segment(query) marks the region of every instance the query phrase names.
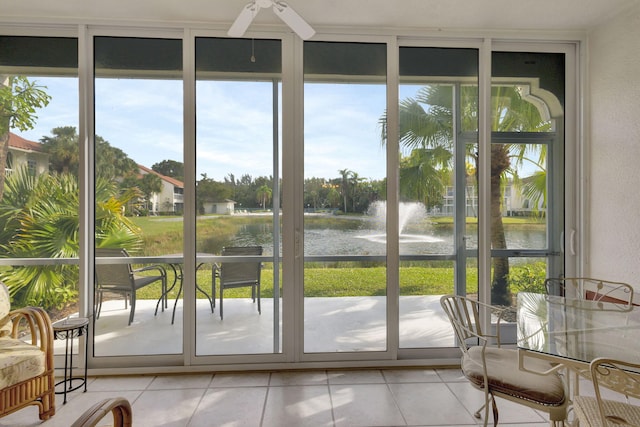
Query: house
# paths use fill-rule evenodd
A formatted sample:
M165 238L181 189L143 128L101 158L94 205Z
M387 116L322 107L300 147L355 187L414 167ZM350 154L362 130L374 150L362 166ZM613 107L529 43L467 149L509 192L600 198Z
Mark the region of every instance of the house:
M222 201L212 202L204 202L203 205L205 214L214 214L233 215L235 211L235 201L228 199Z
M184 183L174 178L160 174L145 166L138 164L139 170L141 175L149 174L153 174L157 176L161 179L162 189L159 193L154 193L151 198L151 205L150 214L179 214L183 212L184 208Z
M489 236L488 190L486 161L491 143L490 115L483 108L490 104L493 66L511 55L520 61L504 61L500 82L514 82L535 107L553 118L552 139L530 138L530 143L549 149L552 188L562 188L562 193L548 195L557 211L546 216L554 221L549 250L540 250L549 266L581 275L630 282L639 290L640 267L637 261L640 238L640 227L635 220L640 204L636 183L640 182L640 102L640 2L636 0L541 0L534 2L514 0L361 0L335 1L287 0L317 32L309 41L304 42L268 8L260 10L243 37L229 37L227 32L246 1L214 0L186 5L175 0L96 2L28 0L3 4L0 32L10 43L0 43L0 72L27 70L37 75L62 75L77 79L81 133L90 135L95 128L92 77L110 82L120 79L171 81L184 91L174 105L181 111L170 116L185 133L180 146L185 165L184 242L193 257L199 239L195 203L196 162L206 156L224 157L227 153L197 153L203 127L213 135L216 129L206 122L242 96L223 98L215 112L196 113L197 85L218 79L270 84L267 102L276 119L255 114L252 109L226 119L237 127L232 137L226 133L221 139L254 138L238 128L247 123L264 123L282 163L282 187L272 193L283 205L279 240L282 256L283 322L274 321L275 338L285 337L269 352L249 348L245 354L198 354L200 341L216 338L196 336L194 298L197 269L184 268L186 297L183 301L185 327L176 333L182 345L175 354L126 355L121 360L102 360L98 344L90 367L151 369L169 365L186 369L218 364L227 369L369 366L376 364L391 366L414 363L457 363L459 356L450 348L404 348L399 337L398 288L399 245L387 245L394 253L376 255L375 263L389 261L385 305L378 326L386 332L384 346L354 352L310 352L305 349L306 308L305 290L304 205L301 199L305 164L326 160L318 154L329 146L305 147L305 124L324 115L305 117L305 112L323 103L322 90L313 103L306 103L305 80L339 86L375 84L390 88L381 96L387 103L390 123L397 124L398 85L430 76L433 83L454 81L457 88L476 81L483 98L479 126L460 130L459 152L464 151L464 144L478 144L480 161L477 197L479 236ZM491 286L491 247L484 237L474 249L483 293ZM424 60L417 69L441 73L412 75L413 68L399 66L400 49L435 50L434 60ZM80 289L91 301L93 260L87 249L80 258ZM512 69L548 72L562 88L556 93L539 85L544 78L508 74ZM363 49L358 57L345 50L325 61L314 62L323 51L344 45ZM37 58L50 61L35 67L27 49L19 49L26 42L49 48ZM465 250L439 260L457 266L456 276L465 277ZM454 60L442 60L448 49L471 53L472 59L458 69ZM177 210L176 184L154 202L159 210L165 201ZM258 153L248 152L247 163L278 164ZM113 96L115 106L136 102L133 93ZM147 41L153 50L147 63L140 59L146 47L131 45ZM548 55L558 59L552 69L536 60ZM314 254L310 263L342 263L340 256L328 261ZM360 135L351 135L341 148L348 149L360 142ZM396 174L390 172L387 192L392 201ZM463 223L455 247L464 248L465 231ZM336 171L342 168L339 151L331 159ZM329 132L334 124L328 121L315 125ZM90 236L91 217L80 222ZM156 133L160 115L149 127L149 134ZM382 150L373 137L368 151ZM70 47L63 55L52 54L63 45ZM465 201L465 194L458 189L457 202ZM400 126L387 127L391 138ZM326 102L325 113L337 106ZM275 43L278 55L268 55ZM352 311L368 311L359 307L346 307ZM80 212L92 212L90 203ZM394 172L391 161L383 167ZM457 181L465 179L462 167ZM513 131L508 137L524 137Z
M41 143L28 140L10 132L8 141L9 147L5 170L8 176L16 170L22 167L28 168L29 172L35 175L39 175L49 171L49 155L43 149Z

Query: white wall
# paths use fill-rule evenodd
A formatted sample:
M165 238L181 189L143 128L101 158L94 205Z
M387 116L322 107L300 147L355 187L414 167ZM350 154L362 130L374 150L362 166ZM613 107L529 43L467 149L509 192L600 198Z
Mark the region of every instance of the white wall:
M586 275L623 281L633 284L635 288L640 290L640 5L635 7L600 25L589 34L589 61L588 65L590 100L590 172L587 176L590 189L588 235Z

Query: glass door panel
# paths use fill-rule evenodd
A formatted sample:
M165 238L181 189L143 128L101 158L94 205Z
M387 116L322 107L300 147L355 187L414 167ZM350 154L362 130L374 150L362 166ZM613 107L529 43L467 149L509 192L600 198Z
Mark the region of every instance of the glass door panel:
M386 147L381 143L380 125L386 110L386 44L305 42L304 49L304 285L304 353L380 351L387 351L386 293Z
M178 354L183 352L182 319L180 315L173 318L173 306L181 279L183 236L183 165L182 40L112 37L95 37L94 42L95 80L95 205L96 289L95 356Z
M280 232L280 214L279 143L281 84L281 44L280 40L203 38L196 38L196 200L197 206L196 237L196 355L264 354L281 352L281 303L279 282Z
M491 208L491 230L492 266L491 303L508 306L514 305L516 293L523 290L545 292L543 282L546 277L558 277L564 270L560 242L564 221L564 179L562 175L564 160L564 53L494 52L492 56L492 83L491 104L492 130L491 153L491 196L489 201Z
M476 177L478 81L478 50L472 49L401 47L400 52L400 162L399 166L400 188L399 222L400 272L400 314L399 323L401 348L445 347L454 345L450 335L438 332L450 329L450 325L442 315L439 302L440 296L451 293L466 294L477 294L477 190Z

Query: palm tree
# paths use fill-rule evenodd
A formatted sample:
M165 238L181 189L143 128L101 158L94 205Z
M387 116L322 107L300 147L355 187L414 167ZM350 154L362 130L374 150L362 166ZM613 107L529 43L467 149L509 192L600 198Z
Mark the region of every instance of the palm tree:
M345 214L347 211L347 199L349 192L350 182L350 178L353 172L348 169L343 169L338 171L341 176L341 180L340 184L341 188L341 193L343 197L343 207Z
M416 148L411 151L410 155L402 158L400 166L400 181L401 197L407 198L420 201L428 208L433 206L441 201L447 184L450 178L449 167L452 155L450 151L443 147L436 147L434 148Z
M40 141L42 143L45 150L50 156L50 170L61 173L67 173L78 174L79 158L79 139L75 127L72 126L56 127L50 131L54 136L43 136Z
M53 136L44 136L41 140L43 147L50 155L50 168L52 172L64 173L68 172L77 175L79 166L79 137L75 126L63 126L52 129ZM112 146L100 136L95 135L95 164L96 175L109 179L120 178L138 174L138 167L135 161L128 157L126 153L120 149Z
M268 185L264 184L258 188L256 193L257 199L262 204L262 208L265 209L266 207L266 202L271 199L272 194L272 190L271 189Z
M147 215L149 215L153 207L150 203L152 195L162 192L162 179L156 174L149 173L143 175L142 178L138 180L138 186L140 190L143 194L145 198Z
M366 179L359 176L358 172L352 172L349 178L349 182L350 192L352 200L352 211L355 212L357 211L358 194L360 186L361 186L362 182L366 181Z
M449 85L430 85L422 88L414 98L408 98L400 102L399 123L400 146L412 151L415 162L405 160L400 166L410 166L409 170L400 172L402 186L415 186L405 191L410 194L422 194L417 186L427 187L434 184L430 174L414 172L416 170L434 168L443 172L452 167L452 155L447 161L445 156L427 156L428 150L443 150L452 153L454 140L453 129L454 114L453 107L453 87ZM551 123L543 120L536 107L522 98L516 86L497 86L492 89L492 132L519 132L548 131ZM506 249L506 241L501 209L502 205L502 184L509 174L513 175L512 160L516 166L529 159L525 156L531 147L515 143L491 144L490 182L491 242L492 249ZM492 258L493 275L491 287L491 300L493 304L510 305L510 298L508 286L509 264L508 258ZM477 131L477 87L463 85L461 89L461 126L464 131ZM468 146L467 155L475 164L476 174L478 169L478 156ZM386 116L381 118L383 143L386 137ZM402 180L402 174L409 174L420 181ZM414 150L427 150L419 155L413 153ZM541 158L545 153L540 150ZM537 164L544 164L539 159Z
M37 258L48 259L77 257L79 250L79 193L77 177L71 174L60 174L54 173L35 176L29 173L27 168L21 168L7 178L5 195L0 202L0 256L8 258ZM78 266L60 265L17 265L0 272L0 279L9 287L11 295L19 306L30 304L40 305L49 308L57 308L77 297ZM140 230L122 213L129 194L118 195L118 190L114 183L99 178L96 182L96 246L117 246L135 250L141 248Z
M0 199L2 199L5 185L5 168L7 156L9 148L9 134L11 129L17 129L21 131L25 131L34 128L37 117L35 112L36 108L42 108L48 105L51 98L44 90L45 88L30 81L25 76L6 76L0 75Z

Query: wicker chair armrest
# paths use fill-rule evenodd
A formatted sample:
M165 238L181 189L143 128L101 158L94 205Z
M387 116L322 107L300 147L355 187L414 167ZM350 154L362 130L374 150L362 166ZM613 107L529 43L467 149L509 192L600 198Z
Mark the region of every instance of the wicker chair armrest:
M29 339L31 344L39 347L45 354L46 371L54 370L54 335L52 323L48 314L41 307L25 307L10 311L9 316L11 318L13 325L11 337L15 339L21 338L22 332L24 332L23 328L26 327Z
M110 413L113 413L114 425L116 427L132 427L132 411L131 406L128 400L122 397L117 397L103 400L99 402L90 408L79 418L73 423L72 427L95 427L104 417Z

